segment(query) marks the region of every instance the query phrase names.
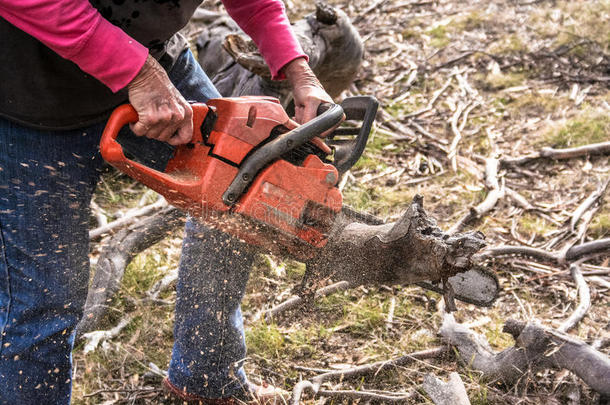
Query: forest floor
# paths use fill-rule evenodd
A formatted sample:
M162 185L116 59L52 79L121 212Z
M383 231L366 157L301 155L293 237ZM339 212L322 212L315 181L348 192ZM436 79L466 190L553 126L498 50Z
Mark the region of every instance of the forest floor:
M361 75L345 95L374 95L381 101L381 111L365 155L349 173L344 193L347 204L389 220L396 219L416 194L424 195L426 211L448 230L486 197L489 191L484 182L484 161L486 157L515 158L537 153L544 147L565 148L610 141L610 1L530 1L382 0L374 1L331 1L349 15L364 41L366 52ZM441 296L414 286L361 287L336 293L315 302L311 308L290 312L271 322L255 319L256 314L288 298L304 272L304 265L260 254L252 271L243 304L248 350L245 368L254 381L261 379L289 390L301 379L313 377L315 369L337 369L393 358L442 344L437 334L444 314L438 309ZM74 349L74 404L158 403L160 373L168 367L173 341L173 304L176 289L169 289L160 296L167 305L141 300L152 286L177 267L182 233L178 233L140 254L129 266L120 289L103 324L110 329L126 314L132 314L129 322L119 335L86 354L82 343ZM528 203L504 196L491 212L464 227L483 231L490 246L509 244L560 250L574 212L610 175L610 157L603 155L562 160L538 159L526 164L500 166L499 184L521 195ZM539 320L544 326L557 327L570 315L578 301L577 289L566 267L515 257L487 263L500 279L502 294L490 309L459 303L456 318L487 338L496 351L515 345L511 336L501 331L506 319ZM413 393L407 403L432 403L420 387L425 374L432 373L445 379L451 371L459 371L472 404L594 404L599 398L576 376L556 369L530 375L514 388L484 382L480 375L451 361L432 359L386 370L373 376L334 384L332 389L374 389ZM582 264L591 291L592 309L570 334L588 342L610 338L610 303L609 287L610 252ZM106 213L122 212L157 198L127 178L112 171L103 177L94 199ZM610 196L599 201L583 229L582 241L610 237ZM286 1L291 18L313 11L313 2ZM306 399L306 403L348 403L337 400ZM97 244L92 251L93 260L99 249Z

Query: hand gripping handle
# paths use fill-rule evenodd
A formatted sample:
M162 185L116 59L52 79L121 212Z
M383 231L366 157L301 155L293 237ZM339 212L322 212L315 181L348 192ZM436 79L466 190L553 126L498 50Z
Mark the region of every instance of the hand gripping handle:
M100 150L103 158L113 166L154 190L167 197L168 190L176 190L192 182L192 180L186 183L174 176L156 170L127 158L124 153L122 147L116 140L120 131L124 126L138 121L138 115L134 108L129 104L125 104L118 107L114 110L109 119L103 132L100 143ZM193 118L194 124L201 121L208 111L208 107L204 104L193 104Z

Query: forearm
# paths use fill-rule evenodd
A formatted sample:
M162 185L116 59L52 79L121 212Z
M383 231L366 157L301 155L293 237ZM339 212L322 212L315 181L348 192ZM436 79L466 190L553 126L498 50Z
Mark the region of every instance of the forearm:
M287 18L282 0L260 0L256 1L236 0L222 0L225 7L230 15L238 24L255 42L269 67L273 78L278 79L284 78L282 68L297 58L307 58L294 33Z
M95 77L115 92L126 86L139 72L147 58L148 50L121 30L102 17L96 9L86 0L0 0L0 15L9 22L37 39L61 56L74 62L85 72Z

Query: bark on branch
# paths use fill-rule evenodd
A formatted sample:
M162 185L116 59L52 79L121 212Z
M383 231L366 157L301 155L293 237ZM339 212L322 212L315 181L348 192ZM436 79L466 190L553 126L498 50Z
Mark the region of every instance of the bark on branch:
M328 395L330 392L321 390L322 384L330 381L357 378L371 374L377 374L384 370L407 365L420 360L434 358L440 358L450 353L447 347L439 347L408 354L392 360L382 361L337 371L331 371L318 375L311 379L302 381L295 385L292 394L291 405L299 405L302 396L306 390L310 390L316 395Z
M449 381L446 383L430 374L427 374L424 378L423 388L431 398L435 405L471 405L464 385L458 373L454 372L450 374Z
M528 164L541 159L549 159L562 160L585 156L610 154L610 141L608 142L597 143L578 147L562 149L557 149L549 147L542 148L539 152L524 156L513 158L505 158L501 159L501 164L504 166L516 166Z
M473 332L463 325L456 323L452 315L447 313L440 331L442 338L451 345L456 347L463 364L481 373L484 379L491 382L501 382L507 385L514 385L528 372L535 372L542 369L551 368L567 369L577 375L594 390L603 395L610 395L610 358L581 341L558 331L544 327L534 323L524 323L508 319L503 330L515 337L516 345L498 353L493 352L485 338Z
M423 207L423 197L415 196L410 206L397 222L379 225L368 225L345 217L338 219L328 244L320 254L308 263L311 276L320 279L331 278L337 280L344 280L355 286L362 284L411 284L426 280L438 281L473 268L472 256L485 245L483 234L476 232L450 235L442 231L437 225L434 219L428 216Z

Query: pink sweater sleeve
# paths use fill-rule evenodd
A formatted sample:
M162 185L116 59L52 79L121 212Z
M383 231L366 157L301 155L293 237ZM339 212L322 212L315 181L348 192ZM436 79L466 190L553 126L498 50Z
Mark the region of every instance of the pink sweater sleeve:
M74 62L85 72L95 77L115 92L126 86L137 74L143 65L148 55L148 49L133 39L120 29L102 17L96 9L86 0L0 0L0 15L9 22L37 39L61 56Z
M284 3L280 0L221 0L230 15L238 24L253 40L257 45L266 62L270 69L273 79L284 79L283 75L278 71L289 62L299 57L307 57L296 38L285 13Z

